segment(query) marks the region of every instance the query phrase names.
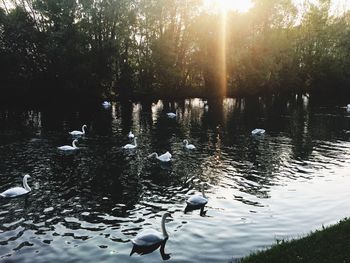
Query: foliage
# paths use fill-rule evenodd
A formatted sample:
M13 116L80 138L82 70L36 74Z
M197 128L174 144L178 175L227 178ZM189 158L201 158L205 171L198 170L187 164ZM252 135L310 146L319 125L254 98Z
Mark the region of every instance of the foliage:
M245 258L240 261L242 263L252 263L257 262L262 263L266 262L270 263L279 262L289 263L290 262L321 263L348 262L350 255L348 234L350 230L350 221L346 219L333 226L319 230L299 240L286 241L282 241L278 244L272 247L271 249L254 254Z
M340 16L332 16L330 0L308 1L305 10L298 10L291 0L255 0L253 8L248 13L227 12L225 21L222 14L203 9L202 0L14 0L10 9L3 0L0 12L0 76L3 98L10 96L37 95L80 94L95 97L146 95L170 96L189 95L211 96L228 94L242 95L295 92L334 93L345 91L350 82L350 11ZM227 91L219 87L223 79L227 84ZM222 34L225 23L226 35Z

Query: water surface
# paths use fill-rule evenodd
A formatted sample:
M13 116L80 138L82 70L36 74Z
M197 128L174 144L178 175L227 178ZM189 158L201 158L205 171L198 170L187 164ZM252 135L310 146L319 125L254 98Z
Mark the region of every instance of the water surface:
M210 100L190 99L182 101L168 101L115 103L108 110L98 106L76 108L0 109L0 191L19 184L23 175L28 172L32 177L29 183L33 190L29 197L0 201L0 260L6 262L77 262L161 262L159 250L150 254L129 256L132 246L130 239L143 229L152 227L160 230L160 218L166 210L174 217L166 223L170 236L165 248L165 253L171 253L169 262L228 262L275 243L279 239L298 237L349 215L350 159L350 116L341 104L323 106L312 102L306 97L298 97L287 100L239 99ZM209 201L205 218L197 210L184 215L185 201L192 194L198 193L202 182L209 183L206 190ZM72 143L68 131L81 128L84 123L88 125L88 134L79 140L80 151L69 155L60 153L56 147ZM163 153L167 151L172 153L174 161L168 166L146 158L152 152ZM139 147L135 150L124 151L121 146L131 141L126 136L131 129L138 138ZM184 150L182 142L185 138L198 147L193 151ZM250 132L255 128L264 128L267 132L265 136L253 137ZM168 119L165 114L170 111L177 112L177 119Z

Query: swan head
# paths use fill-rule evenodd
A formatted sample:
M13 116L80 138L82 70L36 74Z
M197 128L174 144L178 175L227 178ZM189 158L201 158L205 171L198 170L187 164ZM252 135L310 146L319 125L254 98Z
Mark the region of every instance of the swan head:
M158 157L158 154L155 152L151 153L149 156L148 154L148 158L154 157L152 156Z
M163 214L163 217L164 219L168 217L173 218L171 214L168 212L167 212Z
M188 144L188 140L186 139L184 140L183 141L184 144Z
M84 123L83 128L87 128L87 125L85 124Z
M29 193L31 190L32 189L28 186L27 182L27 178L28 179L32 177L28 174L26 174L25 176L24 174L23 181L23 185L24 189L28 191Z
M207 182L202 182L200 183L201 189L205 189L206 186L210 186L209 185Z

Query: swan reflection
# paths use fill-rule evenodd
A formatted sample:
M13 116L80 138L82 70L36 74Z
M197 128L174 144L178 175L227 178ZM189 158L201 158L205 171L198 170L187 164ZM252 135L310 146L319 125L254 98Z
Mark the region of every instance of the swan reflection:
M184 212L185 214L192 211L196 210L200 210L200 216L204 217L205 215L206 217L207 210L204 210L205 206L206 205L199 205L195 206L187 204L187 206L185 208Z
M132 256L132 254L136 253L140 255L150 254L151 253L156 250L160 247L160 253L163 260L167 260L170 259L170 253L165 253L165 247L166 243L168 240L168 238L166 238L166 239L160 242L150 246L140 246L134 245L130 253L130 256Z

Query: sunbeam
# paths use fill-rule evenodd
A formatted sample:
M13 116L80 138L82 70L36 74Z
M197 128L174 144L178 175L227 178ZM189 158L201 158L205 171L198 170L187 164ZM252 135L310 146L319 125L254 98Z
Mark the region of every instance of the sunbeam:
M226 95L227 89L227 77L226 56L226 48L227 32L226 28L227 18L227 14L226 12L222 12L221 19L220 28L219 55L220 53L219 62L219 68L220 66L219 76L220 94L222 95Z

